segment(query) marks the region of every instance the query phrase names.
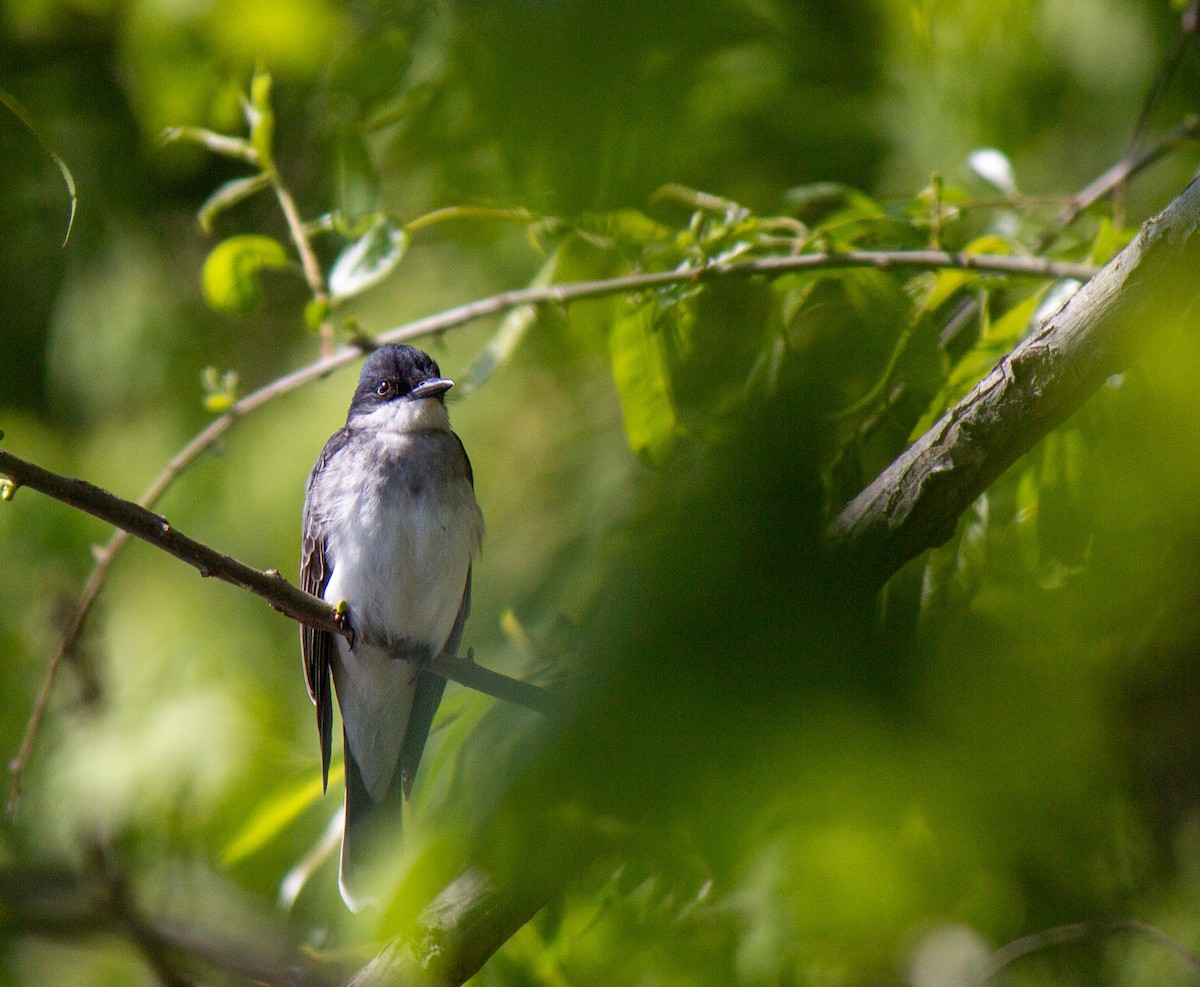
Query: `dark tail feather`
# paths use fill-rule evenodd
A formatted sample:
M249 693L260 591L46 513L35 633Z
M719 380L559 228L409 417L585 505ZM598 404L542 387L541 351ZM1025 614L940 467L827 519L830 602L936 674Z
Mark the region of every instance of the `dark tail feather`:
M380 802L375 802L368 793L348 742L344 735L343 744L345 768L345 819L340 863L339 886L344 902L354 913L376 901L370 892L374 866L389 850L398 851L402 835L401 824L402 815L401 774L398 769L387 796Z
M419 674L414 699L401 749L399 766L405 797L409 797L432 723L446 687L446 680L423 669ZM472 569L468 567L463 596L455 623L441 654L457 657L466 621L469 617L472 585Z

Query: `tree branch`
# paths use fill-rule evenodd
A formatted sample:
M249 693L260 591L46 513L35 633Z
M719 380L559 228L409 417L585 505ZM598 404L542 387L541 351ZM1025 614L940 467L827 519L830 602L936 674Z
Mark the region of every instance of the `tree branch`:
M565 869L533 876L525 874L521 882L501 887L480 869L472 867L450 882L422 912L413 931L392 941L350 980L346 987L385 987L402 984L414 987L458 987L476 974L493 953L547 904L571 878L591 862L591 854L579 853Z
M1200 182L1194 182L1162 212L1145 223L1135 240L1052 317L1002 360L982 381L843 509L825 531L834 556L870 588L879 587L905 563L928 548L945 542L953 533L959 515L1024 452L1073 413L1109 376L1126 368L1155 327L1169 312L1188 313L1200 297L1200 283L1195 276L1200 260Z
M202 576L220 579L266 599L272 607L292 619L316 629L349 636L349 630L328 602L305 592L288 582L275 570L257 570L181 533L162 517L137 504L122 499L83 480L61 476L0 449L0 473L7 475L16 487L26 486L111 524L159 548L197 569ZM538 712L549 713L556 708L555 696L539 686L503 675L457 657L439 656L425 667L447 679Z

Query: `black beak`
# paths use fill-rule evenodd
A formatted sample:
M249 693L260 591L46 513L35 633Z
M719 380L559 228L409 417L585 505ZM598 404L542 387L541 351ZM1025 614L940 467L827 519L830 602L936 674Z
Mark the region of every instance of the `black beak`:
M455 384L452 380L444 378L431 378L419 384L411 390L407 396L411 400L417 400L441 396Z

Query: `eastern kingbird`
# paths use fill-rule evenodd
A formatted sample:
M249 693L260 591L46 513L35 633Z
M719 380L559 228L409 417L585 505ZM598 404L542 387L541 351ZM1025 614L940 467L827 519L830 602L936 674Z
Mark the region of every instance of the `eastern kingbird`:
M332 730L331 672L342 716L345 771L345 817L339 883L346 904L355 911L366 901L359 881L382 823L399 826L402 798L408 798L445 681L424 667L439 654L456 655L470 608L472 562L480 550L484 524L474 493L472 468L461 441L451 429L443 396L452 385L429 355L408 345L384 345L364 362L345 426L330 437L309 475L303 518L302 587L336 606L345 603L352 639L302 626L302 651L308 691L316 707L324 784L328 783Z

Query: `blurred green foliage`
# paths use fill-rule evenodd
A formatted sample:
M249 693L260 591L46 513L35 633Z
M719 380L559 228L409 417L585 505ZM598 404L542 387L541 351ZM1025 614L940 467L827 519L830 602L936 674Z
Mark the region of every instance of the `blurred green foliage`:
M316 866L285 920L297 939L328 955L392 934L473 857L513 878L600 848L594 861L482 970L479 984L965 984L995 946L1064 923L1137 917L1200 951L1200 751L1198 634L1200 344L1185 313L1164 305L1155 346L982 496L951 539L898 574L877 601L841 592L815 562L821 524L1019 339L1055 285L982 273L826 270L670 287L506 315L420 341L465 388L451 413L471 455L489 530L466 638L482 663L565 691L571 714L556 724L453 687L434 727L385 914L352 918L341 909L331 862ZM80 207L64 248L70 202L54 161L16 117L0 112L0 428L16 453L134 498L189 438L237 397L316 357L321 323L345 340L502 290L814 249L930 247L1104 261L1195 172L1196 149L1182 148L1064 231L1054 221L1064 200L1120 157L1172 42L1179 6L1153 0L599 2L592 0L169 2L162 0L9 0L0 10L0 87L20 102L75 175ZM253 599L135 544L119 560L50 706L17 818L3 823L0 862L88 867L90 844L119 847L144 907L211 929L268 922L282 881L319 839L341 798L317 799L318 756L293 626ZM295 571L304 476L343 414L354 382L349 370L263 406L187 470L159 507L178 527L251 564ZM0 506L0 684L7 696L0 745L15 753L44 669L104 526L26 491ZM1160 946L1111 934L1036 952L996 978L1011 984L1187 983L1188 966ZM0 983L154 983L147 966L115 938L51 943L0 911ZM272 193L276 178L292 190L334 297L313 298ZM1200 77L1190 50L1152 107L1147 142L1195 109ZM964 162L987 145L1011 160L1016 187L998 189ZM159 141L165 127L240 140L229 154L206 139Z

